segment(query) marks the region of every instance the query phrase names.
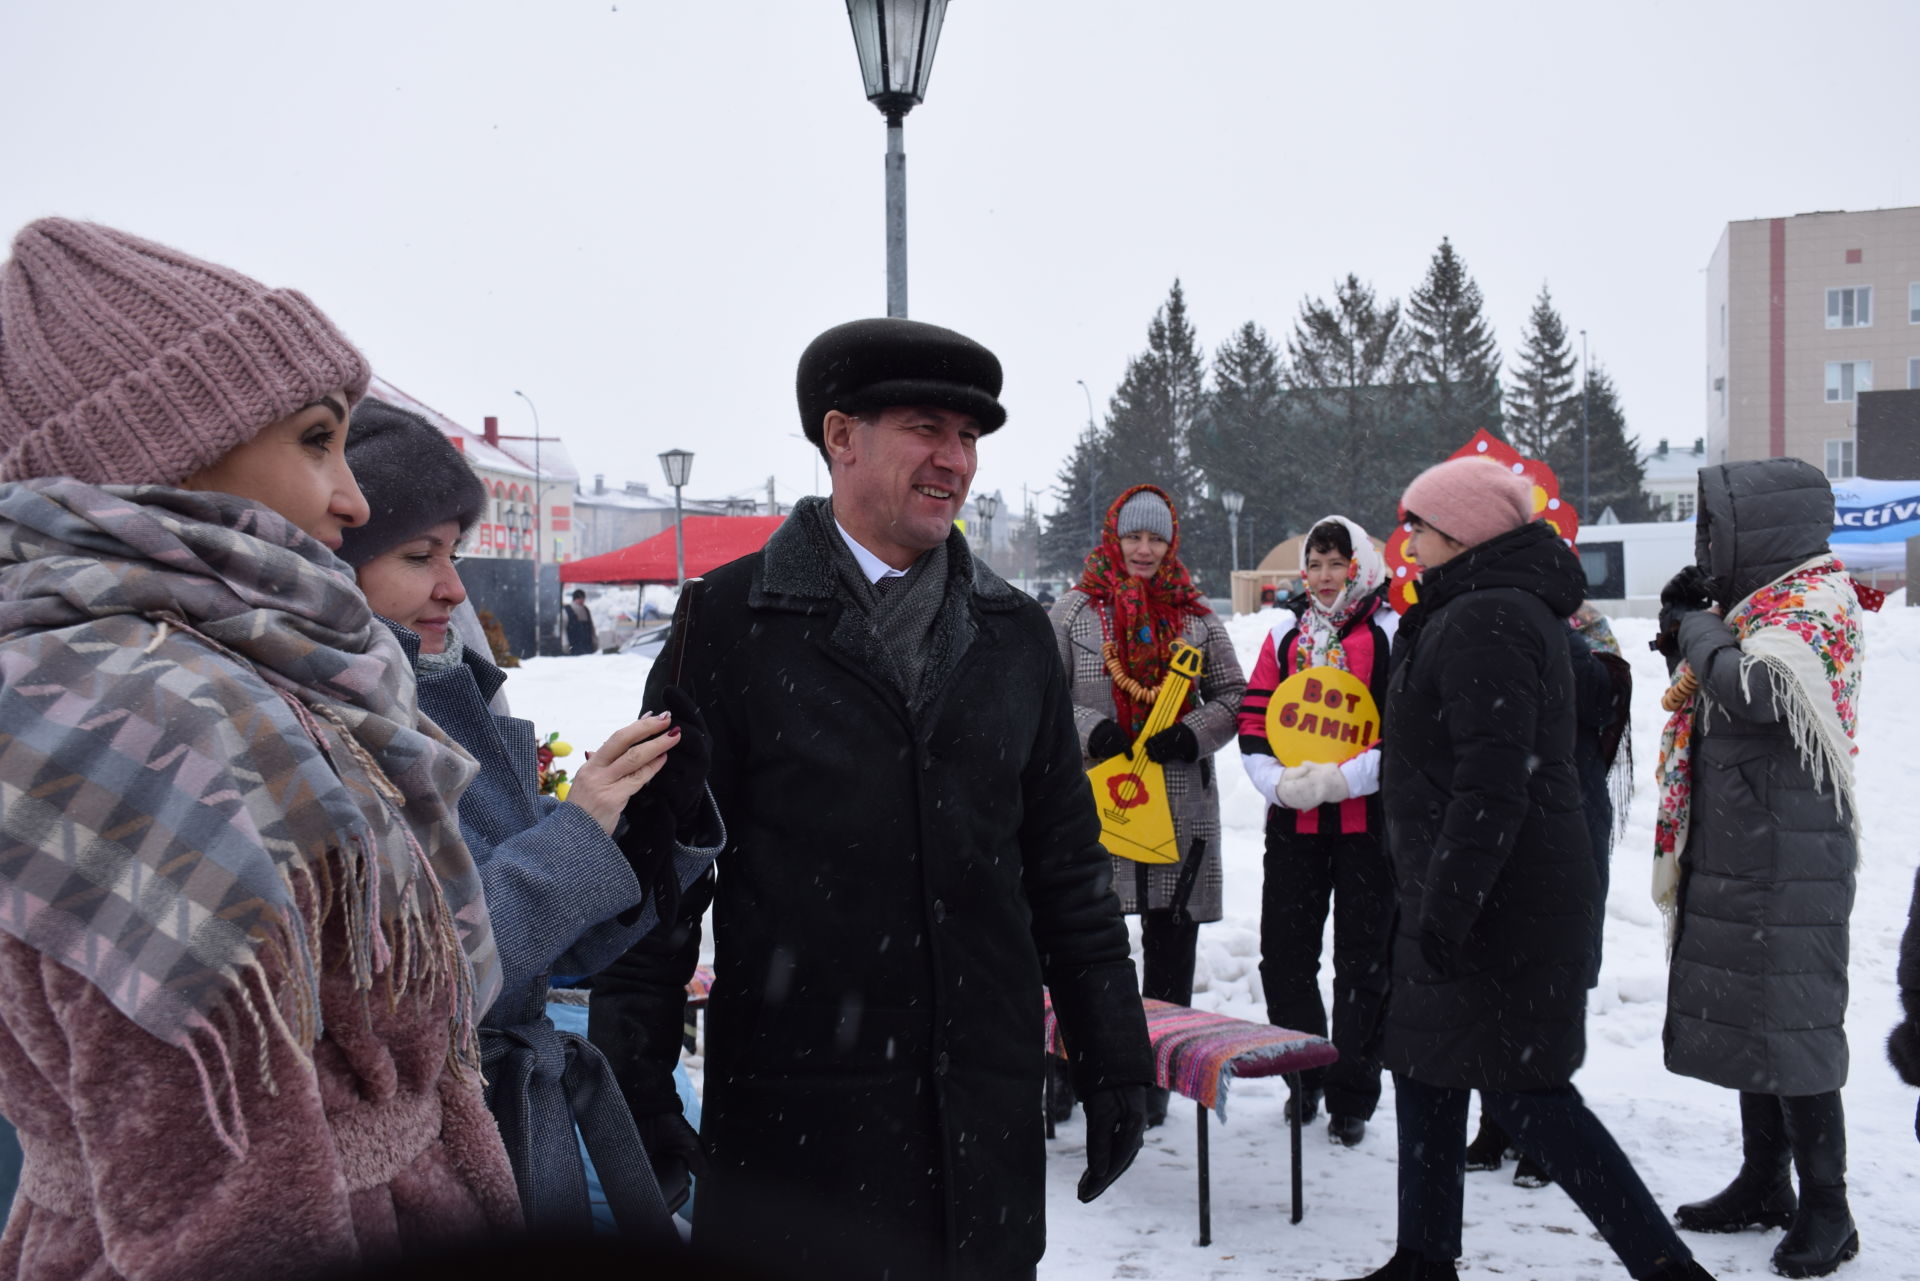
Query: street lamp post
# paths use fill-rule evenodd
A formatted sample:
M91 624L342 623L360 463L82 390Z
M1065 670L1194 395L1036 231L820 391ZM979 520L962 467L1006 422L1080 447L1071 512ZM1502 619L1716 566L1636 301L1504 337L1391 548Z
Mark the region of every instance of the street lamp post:
M1230 540L1232 544L1231 557L1232 571L1237 574L1239 567L1238 521L1244 502L1244 495L1237 491L1227 490L1222 492L1221 499L1228 516L1230 527Z
M887 315L904 318L907 314L905 159L903 137L904 115L922 103L948 0L846 0L867 99L885 116L888 139L885 172Z
M997 513L999 502L997 495L980 495L975 497L974 502L982 523L982 559L991 567L991 534L993 519Z
M527 402L534 418L534 491L533 514L534 531L533 540L533 558L537 566L541 559L540 545L544 537L544 525L541 519L541 491L542 475L540 450L541 434L539 415L533 401L522 391L515 389L514 394Z
M1090 391L1083 379L1075 379L1085 395L1088 411L1086 437L1090 475L1088 500L1089 504L1090 535L1089 542L1090 547L1099 546L1100 540L1097 500L1099 488L1099 472L1093 451L1095 436L1094 414Z
M676 518L675 523L677 572L678 584L683 587L686 581L684 547L684 533L682 491L689 478L693 453L682 449L674 449L658 454L667 482L674 489Z
M1582 501L1578 517L1583 521L1592 519L1590 484L1590 370L1587 351L1587 331L1582 328L1582 397L1583 429L1582 433L1583 463Z

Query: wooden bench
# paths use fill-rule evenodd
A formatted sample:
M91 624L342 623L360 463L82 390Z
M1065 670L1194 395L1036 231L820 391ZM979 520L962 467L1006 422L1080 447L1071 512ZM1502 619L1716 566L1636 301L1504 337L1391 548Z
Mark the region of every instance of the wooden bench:
M1301 1073L1337 1061L1338 1051L1325 1037L1148 999L1142 1001L1155 1060L1156 1084L1197 1102L1198 1246L1211 1245L1208 1111L1212 1110L1224 1124L1228 1086L1233 1078L1285 1077L1292 1093L1289 1105L1291 1196L1291 1223L1298 1224L1303 1218L1302 1163ZM1049 1053L1066 1057L1050 1001L1046 1010L1046 1048Z

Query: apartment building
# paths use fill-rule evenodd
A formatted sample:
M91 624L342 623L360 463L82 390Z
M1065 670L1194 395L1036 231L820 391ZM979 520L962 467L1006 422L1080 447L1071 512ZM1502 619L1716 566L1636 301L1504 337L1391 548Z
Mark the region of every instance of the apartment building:
M1864 391L1920 387L1920 206L1864 212L1823 212L1729 223L1707 268L1706 462L1789 456L1803 458L1837 479L1856 475L1856 398Z

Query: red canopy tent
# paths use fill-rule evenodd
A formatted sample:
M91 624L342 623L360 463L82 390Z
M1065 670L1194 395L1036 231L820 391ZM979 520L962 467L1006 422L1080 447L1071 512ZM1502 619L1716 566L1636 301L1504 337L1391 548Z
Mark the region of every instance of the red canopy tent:
M760 550L784 518L779 516L725 516L691 515L683 518L685 538L685 566L688 577L700 576L731 561ZM677 583L676 530L671 527L645 540L605 554L561 564L559 577L563 583Z

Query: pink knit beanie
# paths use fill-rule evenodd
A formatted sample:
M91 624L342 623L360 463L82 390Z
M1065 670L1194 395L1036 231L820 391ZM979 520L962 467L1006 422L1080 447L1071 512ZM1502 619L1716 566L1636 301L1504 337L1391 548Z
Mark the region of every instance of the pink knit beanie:
M50 217L29 224L14 239L11 258L0 270L0 481L63 475L98 484L177 483L328 392L345 388L353 401L365 393L370 371L365 359L306 297L294 290L268 289L244 275L110 228Z
M1531 482L1492 460L1475 455L1447 460L1424 471L1410 483L1401 500L1402 511L1409 516L1418 516L1427 526L1464 545L1474 546L1521 526L1534 518Z

